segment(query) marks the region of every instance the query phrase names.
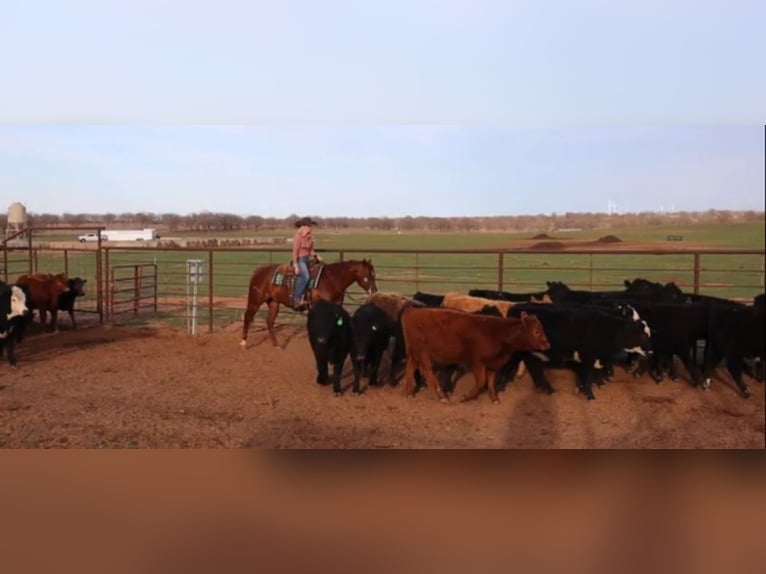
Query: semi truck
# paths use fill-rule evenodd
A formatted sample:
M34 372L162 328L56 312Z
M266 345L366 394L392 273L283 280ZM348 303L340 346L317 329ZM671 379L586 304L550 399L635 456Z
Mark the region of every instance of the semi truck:
M155 228L146 228L141 230L105 230L101 231L101 237L102 241L141 241L158 239L160 238ZM87 242L94 242L98 241L98 236L96 232L78 236L78 240L82 243Z

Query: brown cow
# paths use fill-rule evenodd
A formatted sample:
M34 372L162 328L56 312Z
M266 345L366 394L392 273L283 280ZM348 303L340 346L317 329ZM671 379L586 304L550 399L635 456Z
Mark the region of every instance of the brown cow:
M442 304L442 307L463 311L470 313L476 313L480 311L485 307L494 307L498 309L503 317L507 316L508 312L515 303L508 301L491 299L480 297L465 295L453 292L445 294Z
M495 372L508 362L513 354L524 351L548 350L550 346L542 325L536 316L524 313L517 319L478 315L442 308L420 308L410 307L403 311L401 317L407 358L405 395L413 395L415 386L414 372L418 369L443 402L449 401L438 383L433 368L433 362L449 365L467 364L473 373L475 381L473 390L463 397L463 401L476 398L484 386L488 386L489 394L493 403L499 403L495 387Z
M27 305L30 311L37 309L40 315L41 329L45 330L47 312L51 312L51 325L53 332L57 331L57 314L60 295L69 292L69 288L66 274L60 273L55 275L48 273L23 274L16 280L16 284L27 291Z
M410 306L424 307L423 303L406 296L395 293L385 293L379 291L368 296L365 302L373 304L383 310L393 323L399 323L399 317L403 309Z

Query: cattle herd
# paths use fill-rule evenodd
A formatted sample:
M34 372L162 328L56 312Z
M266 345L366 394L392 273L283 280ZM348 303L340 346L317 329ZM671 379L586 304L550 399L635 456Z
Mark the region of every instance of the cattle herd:
M717 297L685 293L674 283L660 284L640 278L624 282L624 291L575 291L561 282L547 282L547 291L532 293L515 293L475 289L466 294L452 293L441 295L418 292L411 297L379 291L371 294L352 315L339 304L321 299L310 308L307 318L307 330L317 369L316 383L329 384L329 366L333 366L332 384L335 395L342 395L340 380L345 361L349 357L353 368L352 393L360 394L360 377L368 377L369 386L378 386L380 361L387 351L390 358L389 384L396 384L404 366L404 394L410 396L425 383L441 401L447 401L456 381L464 372L472 372L476 384L461 400L475 399L485 387L493 403L498 402L497 390L527 369L537 389L548 394L555 392L544 372L550 368L570 368L575 372L578 391L589 400L594 400L593 384L601 386L612 378L616 366L638 377L647 373L659 384L666 375L677 381L676 356L682 362L693 386L708 390L713 373L723 361L743 397L751 396L743 374L764 382L764 293L747 304Z
M15 344L22 342L27 324L32 321L34 311L37 309L43 331L46 327L47 313L51 314L51 329L56 332L58 311L66 311L69 315L73 328L77 329L74 311L76 298L84 296L84 287L87 280L78 277L68 278L66 274L32 273L21 275L11 286L0 280L0 357L7 346L8 361L12 367L16 367L17 361L14 350Z
M548 394L555 391L544 373L551 367L573 369L579 390L587 400L594 400L593 384L600 386L613 377L617 366L637 377L647 373L659 384L666 375L677 381L675 358L680 359L693 386L708 389L712 376L722 361L744 398L751 395L743 374L764 382L764 294L759 294L748 304L712 296L684 293L675 283L659 284L641 278L625 282L623 291L575 291L561 282L548 282L545 292L521 293L474 289L465 294L451 293L440 295L418 292L411 296L376 291L351 315L341 304L321 299L310 307L307 318L307 330L317 369L316 383L332 385L335 395L342 395L340 382L344 364L349 357L353 368L353 394L361 393L360 378L367 377L369 387L378 386L381 361L387 352L390 359L389 384L396 385L403 374L405 395L412 396L420 386L428 385L440 400L446 401L460 375L471 371L476 384L461 400L475 399L485 387L492 402L498 402L497 391L527 369L537 389ZM51 330L57 330L57 311L67 311L75 329L74 300L84 295L85 280L60 274L33 273L20 276L13 285L0 281L0 357L7 346L9 364L17 366L13 345L20 342L35 309L45 330L47 313L51 314Z

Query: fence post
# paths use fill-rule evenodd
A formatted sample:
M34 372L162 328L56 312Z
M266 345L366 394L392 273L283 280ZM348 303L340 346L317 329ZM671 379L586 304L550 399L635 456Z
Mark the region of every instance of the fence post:
M154 313L158 313L158 303L157 299L158 295L157 274L157 265L156 262L153 266L153 301L154 301L153 305L153 309Z
M500 252L498 254L498 291L502 291L504 287L504 253Z
M592 293L593 289L593 255L591 252L589 255L589 289Z
M420 291L419 276L419 252L415 252L415 275L416 291Z
M115 279L114 277L116 269L112 268L109 273L109 277L108 288L107 292L109 296L107 297L108 301L108 316L110 321L114 321L114 299L113 292Z
M69 277L68 253L68 249L64 249L64 272L67 277Z
M340 250L339 253L339 262L343 262L344 260L344 253L346 253L342 250Z
M29 273L31 274L35 272L33 265L33 259L37 254L33 252L32 229L31 227L27 229L28 252L29 256Z
M134 272L134 316L138 315L139 308L140 294L140 266L137 264L133 266Z
M211 249L208 253L208 276L209 284L208 288L209 292L208 296L209 314L209 333L213 333L214 323L213 306L214 296L214 279L213 256L213 250Z
M693 286L693 290L694 294L699 294L700 280L700 254L695 252L694 257L694 269Z
M102 325L104 321L104 308L107 312L107 321L112 318L109 300L111 294L108 288L109 272L109 251L107 248L104 253L106 274L99 264L100 258L97 253L96 285L97 291L97 310L100 320ZM107 300L106 305L102 304L105 296Z

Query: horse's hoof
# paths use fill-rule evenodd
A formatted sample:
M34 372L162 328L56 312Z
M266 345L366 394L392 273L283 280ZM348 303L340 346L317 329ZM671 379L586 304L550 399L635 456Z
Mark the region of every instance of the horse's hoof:
M242 339L239 344L242 349L245 349L247 346L247 341L244 339Z
M496 405L500 404L500 403L499 399L496 399L492 401L492 404Z
M342 395L342 393L340 392L335 392L334 395L336 397L341 397Z

